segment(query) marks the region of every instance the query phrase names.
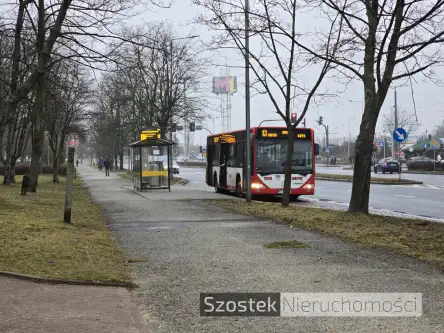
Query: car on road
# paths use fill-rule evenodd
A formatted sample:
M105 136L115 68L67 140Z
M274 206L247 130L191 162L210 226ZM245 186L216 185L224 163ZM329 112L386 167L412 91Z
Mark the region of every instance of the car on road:
M400 163L396 160L392 158L386 158L378 161L374 166L374 173L376 173L380 172L384 174L387 172L391 173L396 172L396 173L400 173L401 169Z
M179 174L179 166L177 162L175 161L173 161L172 170L173 170L173 174Z
M409 159L407 163L408 170L427 170L431 171L435 169L442 169L442 165L440 162L433 160L433 159L426 156L417 156Z

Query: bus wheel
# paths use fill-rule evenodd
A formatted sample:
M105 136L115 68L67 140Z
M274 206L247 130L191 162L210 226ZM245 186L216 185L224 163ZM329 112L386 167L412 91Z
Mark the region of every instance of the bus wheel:
M242 186L239 174L236 178L236 194L237 196L242 198L243 196L242 190Z
M290 195L290 201L292 202L297 201L297 200L299 197L299 195Z

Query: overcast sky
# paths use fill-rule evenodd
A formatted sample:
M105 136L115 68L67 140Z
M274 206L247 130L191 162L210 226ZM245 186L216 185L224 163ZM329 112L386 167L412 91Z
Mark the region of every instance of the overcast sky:
M331 137L345 138L349 136L348 124L350 119L350 130L352 137L358 134L362 110L363 90L360 81L349 85L346 91L339 96L339 100L324 103L317 108L310 109L306 117L307 127L313 127L318 135L323 137L323 133L315 121L321 115L324 119L324 123L329 125L332 133ZM413 82L413 88L418 120L420 124L416 134L433 131L435 124L441 123L444 117L444 89L433 84L421 82L419 77L417 82ZM171 21L175 27L178 37L184 37L190 34L199 34L203 40L209 40L212 33L205 27L192 24L193 18L200 9L192 5L189 0L176 0L170 9L157 9L153 11L144 13L139 19L146 22L162 20ZM244 70L240 68L230 68L230 74L238 77L238 91L232 98L232 130L245 128L245 103ZM254 96L251 100L251 126L257 126L263 119L279 119L279 115L275 113L273 106L267 96ZM405 110L414 116L414 110L410 86L397 88L398 102L398 110ZM382 135L382 127L381 123L384 115L388 116L393 111L394 99L394 90L391 89L382 109L376 133ZM216 63L243 66L240 57L231 51L224 53L226 60L219 58L215 59ZM195 134L193 139L194 143L204 143L207 134L206 130ZM212 75L207 78L208 92L211 92L211 76L219 76L221 69L214 66ZM216 118L213 129L217 132L221 130L221 120ZM336 82L330 80L326 82L330 90L335 90ZM212 131L213 123L210 119L205 125ZM436 69L438 73L444 75L444 69ZM214 99L216 109L218 104L217 99Z

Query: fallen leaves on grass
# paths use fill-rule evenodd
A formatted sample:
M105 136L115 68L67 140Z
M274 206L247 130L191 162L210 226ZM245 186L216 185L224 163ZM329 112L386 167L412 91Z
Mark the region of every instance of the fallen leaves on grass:
M40 176L37 193L28 192L27 196L20 196L20 178L18 184L0 187L0 201L2 205L0 217L0 270L43 277L63 279L72 279L96 281L114 281L125 282L129 281L129 275L124 265L124 256L113 240L110 231L104 226L104 218L98 206L90 200L87 190L82 186L80 179L74 180L72 203L72 224L63 223L64 201L66 185L64 177L60 179L60 184L53 183L50 176Z

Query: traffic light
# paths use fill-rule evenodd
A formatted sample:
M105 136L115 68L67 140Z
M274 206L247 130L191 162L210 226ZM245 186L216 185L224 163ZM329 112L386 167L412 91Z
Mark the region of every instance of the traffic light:
M189 127L190 132L195 132L196 128L195 122L190 122Z
M295 113L291 113L291 122L294 123L296 122L297 118L297 114Z
M321 115L319 118L318 124L319 122L319 125L323 124L323 118Z
M204 152L203 151L203 149L201 145L200 147L200 153Z
M171 132L176 132L177 130L177 124L176 123L172 123L171 126Z

